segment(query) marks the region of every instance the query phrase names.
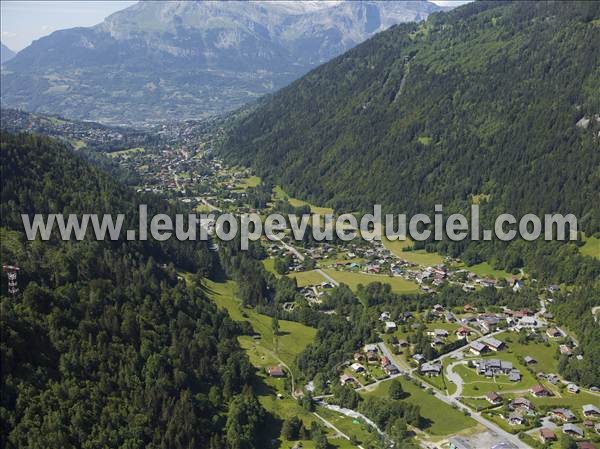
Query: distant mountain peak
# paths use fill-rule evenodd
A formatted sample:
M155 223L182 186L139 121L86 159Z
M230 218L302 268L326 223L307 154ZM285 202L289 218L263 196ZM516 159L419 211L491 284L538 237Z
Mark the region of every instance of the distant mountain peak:
M317 1L295 2L279 1L143 1L111 15L102 23L93 27L58 31L35 42L7 64L2 73L2 101L4 107L13 107L35 112L58 113L71 118L93 120L112 124L199 118L231 110L289 83L317 65L327 61L394 24L422 19L441 8L431 2L377 1Z
M16 52L15 52L2 43L0 41L0 64L7 62L13 58L16 54Z

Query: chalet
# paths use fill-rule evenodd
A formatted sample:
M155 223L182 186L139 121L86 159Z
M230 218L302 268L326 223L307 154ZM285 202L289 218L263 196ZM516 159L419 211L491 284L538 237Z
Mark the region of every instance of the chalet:
M580 389L576 384L570 383L569 383L566 388L570 393L574 393L575 394L579 393Z
M472 313L474 310L473 306L469 304L467 304L463 306L463 311L466 313Z
M388 375L395 375L400 373L400 372L399 368L395 365L391 363L390 363L383 368L385 373Z
M432 331L428 331L428 335L433 336L437 338L446 338L449 336L449 332L447 330L443 329L436 329Z
M511 413L510 413L507 419L507 420L510 425L522 425L524 421L522 416L519 413L513 412Z
M535 317L531 316L525 316L520 319L519 318L518 324L520 327L529 328L537 327L538 323Z
M584 431L578 427L573 424L569 423L566 423L562 428L563 433L575 438L583 438L584 434Z
M571 348L564 344L563 344L559 346L559 351L561 355L565 355L570 356L574 353L573 352Z
M381 360L381 366L382 368L390 364L391 363L390 359L386 356L383 356Z
M551 392L549 391L541 385L538 384L533 386L530 389L531 394L536 397L546 397L551 396Z
M529 365L537 363L537 362L533 357L529 356L525 356L523 359L524 363L527 365Z
M558 338L562 337L562 333L558 328L554 327L550 327L546 329L546 335L551 338Z
M400 348L408 347L409 344L407 340L399 340L397 344Z
M379 361L379 357L377 352L375 351L368 351L366 354L368 363L376 363Z
M434 349L439 347L444 346L445 342L444 340L438 337L435 337L432 342L431 345Z
M353 357L354 361L359 362L364 361L365 357L362 353L358 352L355 352Z
M489 351L488 346L478 341L474 341L476 342L471 343L470 348L469 348L472 353L476 355L480 355L484 353Z
M533 405L530 401L525 398L514 398L509 404L509 409L512 410L520 410L518 409L529 411L535 410Z
M351 376L344 374L340 376L340 381L341 385L356 385L358 384L355 378Z
M353 371L356 373L364 372L365 370L364 366L359 363L353 363L350 367L352 370Z
M520 382L521 378L521 375L519 371L514 369L508 373L508 377L511 382Z
M546 377L546 378L551 384L556 385L559 383L560 379L556 374L548 374Z
M524 282L518 279L514 281L512 288L514 292L519 292L524 286Z
M379 320L383 322L388 321L390 320L391 316L390 312L385 311L380 314Z
M365 353L370 352L378 352L378 348L377 344L366 344L363 349Z
M415 354L411 357L418 363L420 363L424 361L425 359L424 355L420 354Z
M545 443L547 443L558 440L555 434L551 429L547 428L541 428L539 432L541 440Z
M429 376L436 376L440 374L442 370L442 365L438 363L423 363L420 368L420 370L421 374Z
M497 316L493 315L481 315L477 320L479 325L484 332L491 332L495 330L498 326L501 320Z
M488 346L492 351L498 351L504 348L505 346L504 342L501 341L494 338L490 338L486 340L484 340L484 344Z
M285 373L282 368L281 366L275 366L268 368L268 370L267 371L270 377L279 378L285 377Z
M488 392L486 395L486 400L492 404L494 405L498 405L502 403L502 397L498 394L495 392Z
M445 316L447 322L452 323L456 322L457 320L455 315L451 312L447 312Z
M495 375L504 374L509 374L513 370L513 366L512 362L496 359L482 359L480 360L476 360L473 362L479 375L486 375L487 377L491 377Z
M600 409L594 405L591 404L587 404L582 407L584 416L590 418L590 417L595 418L600 418Z
M562 408L558 408L550 411L550 415L553 417L563 421L566 422L572 421L576 420L576 417L573 412L572 412L568 409Z
M462 339L468 337L470 334L470 330L467 328L463 326L464 327L461 327L456 330L456 335L458 339Z
M391 333L396 331L397 330L397 326L395 322L391 321L387 321L385 324L385 332L387 333Z

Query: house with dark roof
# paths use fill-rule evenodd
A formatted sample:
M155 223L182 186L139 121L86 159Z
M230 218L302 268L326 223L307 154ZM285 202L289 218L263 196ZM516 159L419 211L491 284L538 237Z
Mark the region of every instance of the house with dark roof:
M584 434L584 431L575 425L570 423L568 423L563 425L562 429L563 433L575 438L583 438Z
M550 411L550 415L555 418L559 419L565 422L573 421L577 419L576 418L575 414L568 409L562 408L558 408Z
M556 434L550 429L548 428L541 428L539 432L541 440L545 443L547 443L558 440L557 439Z
M594 405L591 404L587 404L582 406L583 414L584 416L590 418L596 418L600 417L600 409Z
M486 400L491 403L491 404L496 405L502 404L502 398L498 393L494 392L488 392L486 395Z
M536 397L547 397L552 395L550 391L549 391L541 385L538 384L533 386L530 389L531 394L532 394Z

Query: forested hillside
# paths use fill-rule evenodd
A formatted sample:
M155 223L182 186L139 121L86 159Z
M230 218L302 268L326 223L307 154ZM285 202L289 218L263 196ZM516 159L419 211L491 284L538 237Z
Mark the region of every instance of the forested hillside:
M200 290L185 286L174 266L203 274L210 272L212 258L204 244L173 243L72 241L28 242L23 235L20 213L46 213L121 212L133 223L138 202L148 202L153 210L163 205L149 198L141 199L83 161L55 140L29 135L1 135L2 192L1 215L2 263L18 265L20 294L15 297L7 293L3 280L0 310L2 336L0 347L2 377L0 411L2 419L1 447L104 448L264 448L259 440L265 415L249 386L254 371L235 340L242 330L224 312L219 312Z
M600 4L593 2L475 2L450 12L433 14L423 23L402 24L380 34L283 89L235 126L221 151L228 157L254 167L260 175L281 184L290 194L343 211L367 210L379 202L395 213L429 212L437 202L453 210L466 209L474 197L490 202L486 208L516 213L575 213L586 232L598 231L600 222L597 204L600 181L597 168L600 163L598 133L600 122L593 117L600 112L600 52Z

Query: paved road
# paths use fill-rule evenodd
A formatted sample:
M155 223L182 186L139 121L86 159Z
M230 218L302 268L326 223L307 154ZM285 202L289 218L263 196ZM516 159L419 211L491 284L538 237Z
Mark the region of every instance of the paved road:
M456 392L448 397L457 398L462 395L463 385L463 379L458 374L453 371L454 366L468 363L464 361L458 361L449 365L446 369L446 379L452 382L456 385Z
M316 269L315 271L321 275L331 283L335 285L335 286L339 286L339 285L338 281L337 281L322 270L320 269Z
M480 413L469 407L463 404L459 404L454 397L440 392L433 387L434 397L451 406L457 406L459 409L468 411L473 419L483 425L492 435L515 444L519 448L523 448L527 449L531 447L524 443L516 436L504 430L499 426L483 417ZM458 352L463 351L466 347L462 347L443 356L437 359L441 361L444 358ZM498 331L490 334L479 338L477 340L488 338L493 336L503 331ZM414 369L407 373L411 378L416 369ZM386 348L385 353L389 353L389 351L384 343L379 343ZM416 378L420 383L423 379Z

